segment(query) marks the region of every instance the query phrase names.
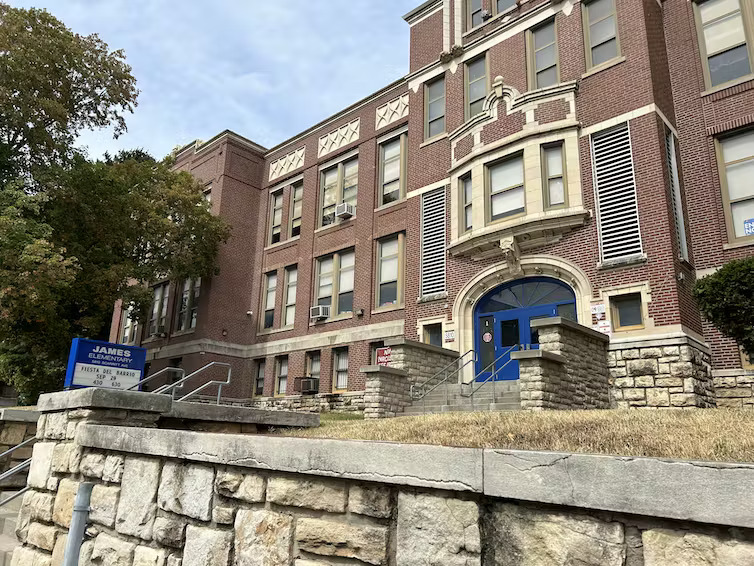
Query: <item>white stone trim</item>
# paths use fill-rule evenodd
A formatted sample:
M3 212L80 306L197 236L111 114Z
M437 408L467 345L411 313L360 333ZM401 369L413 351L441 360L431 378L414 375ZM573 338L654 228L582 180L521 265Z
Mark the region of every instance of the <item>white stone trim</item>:
M652 103L643 107L625 113L587 127L582 129L580 136L583 137L588 136L594 133L614 127L620 124L654 112L658 114L661 118L668 126L677 135L675 128L669 122L662 112L657 108L656 104Z
M403 126L385 133L379 136L376 140L376 144L379 145L385 142L393 139L403 134L408 132L408 124Z
M449 52L451 47L451 25L450 18L451 4L451 0L443 0L443 52Z
M288 173L304 166L305 160L306 146L303 146L290 153L270 163L269 173L269 177L268 181L272 181Z
M356 118L355 120L343 125L327 134L320 137L318 145L318 157L322 157L347 145L358 140L360 135L360 118Z
M407 23L409 23L409 27L413 27L436 13L441 10L443 10L443 4L441 3L433 8L429 8L426 12L414 19L407 20Z
M279 190L285 187L293 184L299 181L303 180L303 172L290 178L282 182L272 186L267 189L271 193L277 192Z
M447 185L451 179L447 178L442 180L438 181L417 189L408 192L406 196L407 199L418 197L425 193Z
M376 108L375 126L375 130L379 130L388 126L408 116L409 116L409 93L405 92L392 100Z
M338 156L337 157L319 165L317 170L322 171L328 169L342 162L358 155L359 155L359 150L360 149L356 148L346 153ZM323 228L328 228L335 225L328 225L330 226L321 227L316 230L320 230Z

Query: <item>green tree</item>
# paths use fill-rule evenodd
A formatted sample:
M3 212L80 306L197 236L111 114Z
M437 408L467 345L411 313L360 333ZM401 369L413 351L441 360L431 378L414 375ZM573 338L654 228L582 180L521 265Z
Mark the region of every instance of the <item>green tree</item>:
M754 359L754 257L731 261L716 272L697 281L694 290L694 295L704 316L711 322L725 335L733 339Z

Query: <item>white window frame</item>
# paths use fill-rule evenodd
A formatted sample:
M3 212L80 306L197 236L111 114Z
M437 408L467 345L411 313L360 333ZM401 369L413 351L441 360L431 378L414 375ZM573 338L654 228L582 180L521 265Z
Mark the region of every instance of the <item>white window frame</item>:
M402 308L404 304L405 251L405 234L401 232L377 240L376 253L376 273L375 296L375 310L388 310L398 308ZM393 258L397 259L398 266L397 271L397 280L382 281L382 262ZM381 285L393 282L396 282L396 302L387 304L381 305ZM382 254L383 244L397 240L397 253L384 258Z
M295 326L296 307L297 285L298 274L297 265L293 265L285 268L285 293L283 315L283 327L287 328L291 328Z
M264 277L262 299L262 303L261 330L269 330L275 328L275 309L277 290L277 269L269 272L265 273ZM266 325L267 313L272 311L272 321L270 326ZM270 298L272 298L272 308L270 308Z
M348 390L349 374L348 368L349 366L349 349L347 346L333 349L332 380L332 390L335 392L343 392ZM338 377L343 375L345 371L345 383L343 387L339 386ZM340 362L344 356L345 358L345 369L340 369Z
M345 291L345 293L355 293L355 252L354 247L334 253L316 259L316 275L315 296L316 300L315 304L320 305L320 300L330 297L330 318L347 317L353 314L353 299L352 301L352 310L338 313L340 306L340 297L343 292L340 288L342 274L349 272L354 272L354 279L351 291ZM323 274L321 268L322 262L332 258L332 271L330 272L331 282L331 295L321 295L321 278ZM353 265L342 268L342 258L353 253Z

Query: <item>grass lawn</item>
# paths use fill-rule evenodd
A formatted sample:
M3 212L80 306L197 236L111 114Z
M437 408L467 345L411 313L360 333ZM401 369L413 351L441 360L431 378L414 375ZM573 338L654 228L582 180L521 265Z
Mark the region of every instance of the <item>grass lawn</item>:
M451 413L368 421L358 418L324 414L319 428L278 430L277 434L300 437L368 440L453 446L555 451L718 461L754 462L754 411L718 409L702 410L618 410L476 413Z

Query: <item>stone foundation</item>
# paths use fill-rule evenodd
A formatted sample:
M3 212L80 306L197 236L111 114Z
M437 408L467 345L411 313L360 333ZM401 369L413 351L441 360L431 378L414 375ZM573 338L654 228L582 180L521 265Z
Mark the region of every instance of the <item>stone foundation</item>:
M404 370L381 366L369 366L360 369L367 376L364 400L365 404L364 419L396 417L404 412L404 408L411 405L410 389L411 385L408 373Z
M703 408L715 407L709 348L690 337L644 340L631 342L611 342L608 357L613 398L616 406L620 408L646 407L651 408L673 407L688 408L694 407Z
M320 394L310 395L289 395L282 397L262 397L249 400L243 405L256 408L272 410L285 410L305 412L338 412L349 413L362 412L364 408L364 391L355 391L353 392Z
M459 353L455 351L401 338L385 340L385 346L392 347L392 357L389 367L403 370L407 372L411 383L422 383L434 376L440 371L459 357Z

